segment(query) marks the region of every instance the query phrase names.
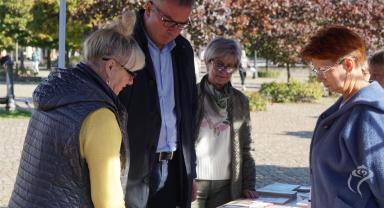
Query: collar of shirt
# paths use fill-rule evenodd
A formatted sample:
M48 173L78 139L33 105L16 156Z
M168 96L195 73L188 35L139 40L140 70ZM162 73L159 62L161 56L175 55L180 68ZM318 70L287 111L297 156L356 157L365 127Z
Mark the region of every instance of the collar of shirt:
M173 40L167 44L162 48L161 49L156 46L156 45L151 39L147 33L145 33L145 34L147 38L149 47L154 48L152 49L156 49L160 52L164 52L166 53L171 51L176 45L176 44L175 40Z

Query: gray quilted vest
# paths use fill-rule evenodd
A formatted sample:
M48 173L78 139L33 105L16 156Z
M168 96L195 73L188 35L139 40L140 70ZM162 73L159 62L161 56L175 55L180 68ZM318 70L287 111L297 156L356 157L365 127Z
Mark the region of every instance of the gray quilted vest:
M89 174L86 161L80 156L79 141L79 134L82 123L88 114L100 108L108 108L115 114L121 129L123 137L123 142L121 150L123 162L123 166L129 167L129 163L126 159L129 152L126 130L126 113L124 108L119 102L116 96L97 74L85 64L81 63L72 69L59 69L49 75L48 79L39 85L34 92L33 97L36 109L33 114L28 127L14 189L9 204L10 208L19 207L26 208L41 207L48 208L69 207L78 208L94 207L91 198ZM127 167L124 173L128 172Z

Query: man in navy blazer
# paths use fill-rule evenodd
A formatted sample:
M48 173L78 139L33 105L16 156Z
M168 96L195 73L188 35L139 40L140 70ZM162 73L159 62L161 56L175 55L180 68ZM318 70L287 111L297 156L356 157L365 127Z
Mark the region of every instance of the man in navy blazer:
M193 139L196 109L196 81L194 69L194 57L191 44L179 34L189 23L189 18L195 0L153 0L147 2L144 9L137 13L137 20L134 31L134 35L146 56L146 66L136 75L134 85L127 87L121 92L119 97L126 107L128 112L128 132L130 147L130 170L127 183L125 200L127 207L190 207L195 194L194 178L196 177L195 164L196 159Z

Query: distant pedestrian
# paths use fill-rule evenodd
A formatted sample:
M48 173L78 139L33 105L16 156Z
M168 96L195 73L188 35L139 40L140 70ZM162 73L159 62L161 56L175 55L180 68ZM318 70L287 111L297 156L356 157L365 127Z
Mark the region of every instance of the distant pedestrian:
M244 64L240 64L239 69L239 73L241 81L241 87L244 92L246 90L245 81L247 75L246 70L243 65Z
M249 71L252 72L252 79L256 79L257 77L257 69L255 64L251 63L250 65L249 63Z
M37 74L39 72L39 68L40 54L38 51L38 49L34 49L32 55L32 60L33 68L32 68L34 73Z
M370 75L370 80L374 80L379 82L382 87L384 87L384 49L381 50L375 53L370 57L368 62Z
M3 56L0 56L0 66L6 63L10 60L10 57L7 55Z

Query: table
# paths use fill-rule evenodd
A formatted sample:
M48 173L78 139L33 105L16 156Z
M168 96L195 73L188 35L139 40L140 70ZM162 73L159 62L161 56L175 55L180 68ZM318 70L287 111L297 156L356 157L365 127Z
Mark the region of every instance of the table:
M308 204L308 200L303 199L299 197L297 199L289 201L288 203L282 205L278 204L274 204L261 201L263 200L240 199L232 201L224 205L217 207L220 208L309 208Z
M226 203L218 208L266 208L264 207L273 208L309 208L311 203L308 203L310 196L310 187L294 184L288 184L284 183L274 182L256 190L260 195L260 197L256 199L239 199Z

